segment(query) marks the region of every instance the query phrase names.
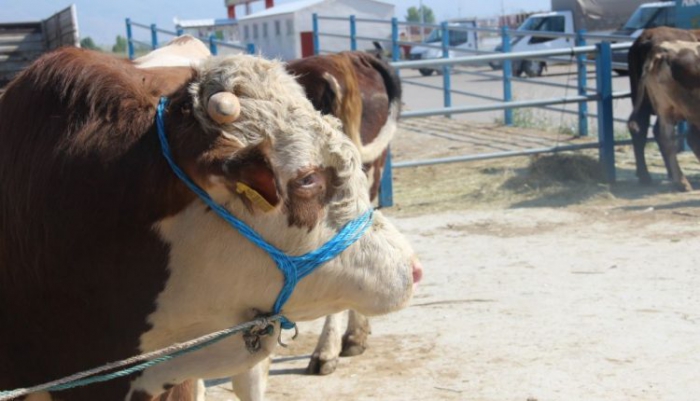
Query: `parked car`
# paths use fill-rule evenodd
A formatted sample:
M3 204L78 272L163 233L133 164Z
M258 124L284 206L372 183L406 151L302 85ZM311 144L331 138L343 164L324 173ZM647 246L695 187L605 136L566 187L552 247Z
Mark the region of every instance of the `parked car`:
M463 56L469 53L459 50L472 51L478 50L478 39L476 31L470 31L458 29L450 29L451 27L460 28L476 28L476 20L448 20L449 46L456 49L449 49L449 57ZM443 58L442 41L442 29L434 29L423 42L423 45L414 46L409 53L409 60L415 60L436 59ZM441 69L429 68L419 68L419 72L424 76L429 76L434 72L441 73Z

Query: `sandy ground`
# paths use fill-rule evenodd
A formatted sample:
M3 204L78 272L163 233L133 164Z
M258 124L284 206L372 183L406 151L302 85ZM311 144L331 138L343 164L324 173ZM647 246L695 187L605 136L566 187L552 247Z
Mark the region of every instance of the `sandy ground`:
M396 170L395 207L386 212L410 239L425 265L425 278L408 309L372 320L370 347L362 356L341 359L336 373L322 378L303 374L322 322L301 323L299 338L275 356L267 396L268 400L473 400L485 401L614 400L697 400L700 396L700 263L700 199L697 192L677 194L664 179L658 154L650 150L656 185L641 187L634 182L630 152L620 148L618 162L619 183L613 186L586 179L568 179L560 174L574 159L562 159L549 176L534 171L528 158ZM440 156L451 146L458 152L469 151L465 135L496 129L480 126L451 131L454 137L431 136L431 152L417 133L405 132L394 148L399 158ZM229 384L208 389L208 400L233 400ZM687 153L681 163L698 189L698 163Z

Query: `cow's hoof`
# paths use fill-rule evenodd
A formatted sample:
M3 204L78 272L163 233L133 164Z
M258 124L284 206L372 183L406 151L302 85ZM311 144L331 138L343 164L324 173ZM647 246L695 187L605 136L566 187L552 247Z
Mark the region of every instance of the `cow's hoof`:
M347 334L343 336L342 345L342 350L339 356L346 357L350 357L360 355L366 350L367 346L367 335L363 333L363 335L349 335Z
M688 179L685 179L680 182L674 184L677 191L682 192L689 192L693 190L692 186L691 185L687 180Z
M650 176L648 175L643 176L639 177L639 184L647 186L652 184L652 180Z
M322 360L318 355L312 355L311 359L307 367L307 374L314 375L328 375L332 373L336 370L338 362L338 358L337 357L327 360Z

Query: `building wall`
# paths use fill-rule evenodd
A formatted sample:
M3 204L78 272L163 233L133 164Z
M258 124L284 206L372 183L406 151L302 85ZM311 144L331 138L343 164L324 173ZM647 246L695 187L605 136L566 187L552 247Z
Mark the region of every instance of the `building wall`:
M219 25L217 26L211 26L189 27L182 28L184 33L206 40L211 34L215 35L217 39L232 42L239 42L238 26L234 25Z
M379 3L370 0L328 0L319 4L307 7L294 13L255 18L254 17L239 21L240 38L243 43L254 43L259 51L266 57L289 60L301 57L301 32L312 32L312 16L314 12L324 16L333 16L346 18L350 15L354 15L358 18L386 19L387 24L380 24L358 23L358 35L385 38L386 43L390 43L391 29L390 21L394 13L394 5ZM337 52L350 49L350 39L321 37L320 46L322 50ZM331 21L321 20L319 25L322 32L349 35L349 22ZM364 50L373 48L371 41L358 41L358 50ZM280 26L280 35L277 34L276 25L278 21Z
M254 43L258 51L268 58L279 58L285 60L296 59L297 33L294 29L294 14L284 14L267 17L256 18L249 20L241 21L240 24L241 39L243 43Z
M322 3L300 11L296 17L296 22L300 32L312 31L312 14L316 13L321 16L327 16L348 18L350 14L358 18L379 19L387 21L381 24L360 22L357 23L357 34L361 36L381 38L386 38L382 45L390 49L391 33L391 26L390 21L394 14L394 5L380 3L369 0L329 0ZM336 52L350 49L350 39L319 36L319 46L322 51ZM350 31L349 19L345 21L326 20L320 19L319 24L319 32L326 33L349 35ZM357 40L357 50L364 50L373 49L372 41L364 40ZM301 54L300 46L297 53Z

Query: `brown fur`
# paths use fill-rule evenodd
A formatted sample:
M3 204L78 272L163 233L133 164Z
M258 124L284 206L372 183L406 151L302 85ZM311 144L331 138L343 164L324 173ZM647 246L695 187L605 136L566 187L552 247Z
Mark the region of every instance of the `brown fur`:
M697 68L699 58L697 42L694 37L689 41L672 40L655 43L648 52L639 84L634 110L630 119L630 130L637 128L635 117L643 112L644 102L647 100L658 116L657 123L659 133L655 133L670 176L676 188L682 191L692 190L692 187L681 171L677 158L677 152L674 134L674 126L682 120L687 120L689 128L688 133L688 143L700 159L700 147L698 147L698 129L700 121L696 112L700 100L693 91L700 81L700 73Z
M666 27L660 27L646 30L634 42L628 53L628 64L632 103L635 110L630 116L628 124L633 143L636 165L636 173L640 183L649 184L651 180L646 163L644 152L651 115L656 114L647 95L643 91L640 95L640 86L645 64L652 49L656 46L665 41L680 40L694 42L700 38L700 30L684 30ZM654 135L662 151L662 155L670 177L673 168L669 163L675 156L675 144L673 138L660 136L658 124L654 126Z
M45 55L23 72L10 84L0 102L0 325L0 390L34 385L139 353L139 335L150 328L145 317L154 310L156 296L163 288L168 277L168 246L151 230L154 223L185 208L195 197L173 174L161 155L154 124L155 108L160 96L167 95L171 100L165 123L173 152L180 165L198 182L205 173L223 173L222 161L237 148L221 143L221 139L204 132L194 119L186 86L196 76L191 68L136 69L126 61L82 49L66 48ZM123 400L133 376L58 393L56 399L75 400ZM151 395L135 394L133 399L147 398Z

